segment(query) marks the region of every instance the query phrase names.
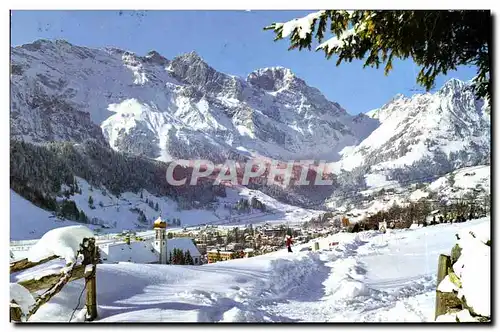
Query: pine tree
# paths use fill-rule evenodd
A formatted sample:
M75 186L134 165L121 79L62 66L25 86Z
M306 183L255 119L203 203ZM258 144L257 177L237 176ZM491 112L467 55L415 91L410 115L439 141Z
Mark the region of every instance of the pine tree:
M143 223L141 224L145 224L147 223L147 219L143 211L141 210L139 210L138 222Z
M45 200L45 206L48 210L55 211L57 212L58 208L57 203L55 199L49 196Z
M88 219L83 210L80 210L79 215L79 220L80 222L87 223L88 221Z
M222 257L220 253L220 250L217 250L217 252L215 260L218 261L222 261Z
M173 237L173 233L172 232L168 232L167 235L167 239L172 239Z
M172 258L172 264L178 264L177 258L178 259L177 253L177 249L175 247L172 251L172 255L171 260Z
M259 202L255 196L253 198L252 196L251 203L251 207L254 208L258 208L258 204Z
M93 209L95 208L93 204L94 202L92 196L89 196L88 203L90 208Z
M189 250L186 250L184 254L184 261L186 265L194 265L194 261L191 255Z
M66 218L72 220L78 221L80 216L79 210L76 206L75 202L70 200L63 200L62 204L61 202L60 215Z
M176 252L174 256L176 260L176 264L180 265L184 265L185 263L184 255L181 249L176 249L175 248Z
M238 229L236 226L234 229L234 240L237 244L239 241L239 236Z
M491 94L490 76L492 17L489 10L412 11L408 10L357 10L353 11L339 10L324 10L308 15L310 26L306 28L310 31L302 31L302 24L294 24L293 29L284 29L286 24L292 24L297 21L282 23L274 23L264 29L274 31L277 40L290 37L290 49L311 49L313 39L317 39L320 44L315 51L323 50L327 58L337 55L337 66L344 62L350 62L355 59L365 59L364 66L377 67L385 63L385 73L388 74L392 69L393 59L398 58L402 59L411 58L421 68L416 81L428 91L433 87L436 77L440 74L444 74L460 65L473 65L477 67L477 75L473 80L476 96L490 98ZM328 32L335 36L322 44Z
M74 192L79 192L80 189L79 188L78 183L75 177L74 179Z
M159 210L159 206L158 201L155 205L154 209L156 210L154 211L158 211Z

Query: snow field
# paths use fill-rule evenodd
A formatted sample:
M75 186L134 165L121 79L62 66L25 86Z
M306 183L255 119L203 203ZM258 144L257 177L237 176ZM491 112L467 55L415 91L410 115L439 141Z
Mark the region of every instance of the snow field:
M489 229L489 217L464 223L394 231L384 234L372 231L355 234L340 233L327 237L329 241L338 241L339 245L331 249L312 252L299 250L312 244L293 246L294 253L288 253L284 250L260 256L199 266L148 265L127 263L98 265L97 276L99 322L131 321L154 322L163 321L198 322L266 322L401 321L433 321L436 281L437 259L440 253L449 253L456 239L455 234L461 230ZM77 298L83 286L82 282L76 281L69 284L33 317L33 321L67 321L77 304ZM18 275L10 278L12 282L24 276Z

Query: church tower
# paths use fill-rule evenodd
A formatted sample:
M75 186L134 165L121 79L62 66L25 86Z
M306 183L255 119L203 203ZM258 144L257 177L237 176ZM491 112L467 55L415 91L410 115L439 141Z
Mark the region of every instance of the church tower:
M166 234L166 229L167 223L160 218L162 217L158 217L158 219L154 221L155 239L155 246L157 249L159 253L159 264L167 264L168 257L167 257Z

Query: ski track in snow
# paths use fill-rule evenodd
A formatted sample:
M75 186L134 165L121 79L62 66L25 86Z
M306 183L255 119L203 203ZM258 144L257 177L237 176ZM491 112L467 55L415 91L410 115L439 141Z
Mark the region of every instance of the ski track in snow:
M435 286L432 275L423 275L410 278L395 278L385 282L375 282L365 281L367 272L366 264L363 263L363 256L357 251L365 246L374 247L373 241L381 236L376 236L372 233L362 234L369 238L357 237L350 243L329 252L327 251L321 254L321 259L325 267L329 268L329 276L323 283L324 295L315 301L288 301L266 309L275 314L293 313L289 318L307 321L323 322L344 321L370 321L378 318L377 312L390 309L401 302L407 311L414 312L422 320L426 320L423 314L407 303L410 297L433 291Z

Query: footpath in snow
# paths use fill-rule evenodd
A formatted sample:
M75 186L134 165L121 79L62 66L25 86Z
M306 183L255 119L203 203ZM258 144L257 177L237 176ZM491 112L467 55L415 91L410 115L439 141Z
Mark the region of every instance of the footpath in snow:
M356 234L340 233L330 236L326 241L339 241L339 246L315 252L301 251L306 245L294 246L295 252L290 254L283 250L266 255L199 266L145 265L128 263L98 265L97 284L99 321L104 322L332 322L376 321L387 322L403 321L418 322L433 320L436 282L437 259L440 253L449 253L456 240L455 235L461 229L490 228L489 217L458 224L446 224L423 228L392 231L387 234L371 231ZM32 317L32 321L69 321L84 284L81 280L70 283ZM24 278L31 278L36 271L30 270L11 276L11 282ZM85 304L82 299L79 309ZM73 321L79 321L78 315Z

